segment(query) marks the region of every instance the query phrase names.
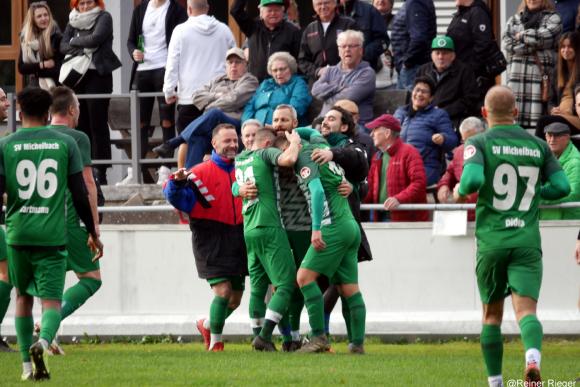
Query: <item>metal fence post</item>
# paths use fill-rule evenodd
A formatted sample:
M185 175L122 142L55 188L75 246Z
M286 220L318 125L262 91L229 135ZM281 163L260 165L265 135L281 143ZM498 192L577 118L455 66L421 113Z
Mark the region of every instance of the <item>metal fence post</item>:
M17 128L16 113L16 107L15 94L13 93L7 93L7 98L10 104L8 111L7 123L7 127L11 132L15 132Z
M140 165L141 153L140 130L140 108L138 94L137 90L130 90L130 103L131 125L131 163L133 178L133 183L142 184L142 177Z

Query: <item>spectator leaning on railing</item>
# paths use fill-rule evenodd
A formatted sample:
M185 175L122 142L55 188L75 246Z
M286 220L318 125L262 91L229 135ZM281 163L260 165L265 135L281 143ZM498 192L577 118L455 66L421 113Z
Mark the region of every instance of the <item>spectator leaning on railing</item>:
M369 191L365 199L365 203L383 203L385 209L390 211L389 213L381 212L374 212L374 220L411 221L426 221L430 218L428 211L398 211L394 210L401 204L419 204L426 203L426 179L425 170L421 156L417 150L411 145L403 143L400 137L401 128L398 120L391 115L384 114L366 125L371 130L371 135L378 150L372 160L368 177Z
M360 110L360 116L359 123L363 124L372 119L373 103L375 92L375 82L376 78L374 70L370 67L368 62L363 61L363 44L364 40L363 33L359 31L347 30L338 34L337 43L339 50L340 62L334 66L329 67L312 87L312 96L324 102L320 115L324 115L339 99L348 99L356 103Z
M236 21L242 31L248 39L249 57L248 71L257 77L260 82L268 77L267 63L271 55L280 51L287 52L297 60L299 54L301 35L300 29L290 22L284 19L284 4L283 0L261 0L259 6L259 19L252 19L246 9L248 0L236 0L231 8L230 13Z
M105 11L104 0L71 0L72 9L69 18L69 23L66 27L60 46L60 53L76 55L83 52L92 52L92 60L89 68L80 82L74 88L75 94L110 94L113 89L112 71L121 67L121 63L113 51L112 47L113 37L113 22L111 14ZM80 103L80 115L78 129L86 133L91 141L92 160L111 159L111 146L108 122L108 115L109 99L82 99ZM99 165L94 168L98 171L96 178L101 185L107 185L106 171L109 165Z
M218 21L212 16L207 15L209 8L207 0L187 0L187 6L188 20L175 28L168 49L168 57L163 87L166 103L173 103L177 101L178 116L177 121L177 132L181 132L196 118L203 114L195 105L192 97L196 91L211 80L225 72L225 65L224 58L228 50L236 45L232 32L225 24Z
M556 122L545 127L545 135L546 141L550 149L560 164L569 182L571 190L569 194L563 198L556 200L549 200L543 199L540 204L555 204L567 202L580 202L580 153L570 140L570 128L567 124ZM540 220L546 220L573 219L580 219L580 208L556 208L552 209L540 209Z

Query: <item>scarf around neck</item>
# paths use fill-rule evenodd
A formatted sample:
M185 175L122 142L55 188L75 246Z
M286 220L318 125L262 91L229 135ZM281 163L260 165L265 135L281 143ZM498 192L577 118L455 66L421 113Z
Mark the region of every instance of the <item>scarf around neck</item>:
M543 14L542 10L531 11L526 7L522 14L521 20L524 26L524 29L538 29L540 26L540 24Z
M95 24L96 20L100 15L103 11L99 7L95 7L89 11L81 13L76 9L72 10L69 15L69 24L73 27L80 30L88 30L92 29Z

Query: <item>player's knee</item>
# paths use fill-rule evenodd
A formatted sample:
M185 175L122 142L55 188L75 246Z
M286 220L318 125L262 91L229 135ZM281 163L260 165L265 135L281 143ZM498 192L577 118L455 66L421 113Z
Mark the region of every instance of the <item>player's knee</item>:
M232 291L231 286L229 282L222 282L218 284L217 284L212 287L213 290L215 295L223 298L230 299L232 294Z

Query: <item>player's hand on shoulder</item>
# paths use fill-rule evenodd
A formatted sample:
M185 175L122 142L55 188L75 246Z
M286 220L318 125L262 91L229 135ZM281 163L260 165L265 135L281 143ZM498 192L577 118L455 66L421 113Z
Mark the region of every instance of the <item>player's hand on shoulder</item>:
M321 165L330 161L333 159L333 154L331 150L329 149L316 149L312 152L311 159L316 163Z
M325 249L326 248L326 244L322 238L322 235L321 230L313 230L312 232L311 239L311 243L315 250L320 251Z
M92 262L94 262L100 259L103 255L103 244L99 238L89 234L87 245L95 254L93 257Z
M190 171L185 168L180 168L172 174L173 176L173 180L180 181L185 180L191 173L191 171Z

